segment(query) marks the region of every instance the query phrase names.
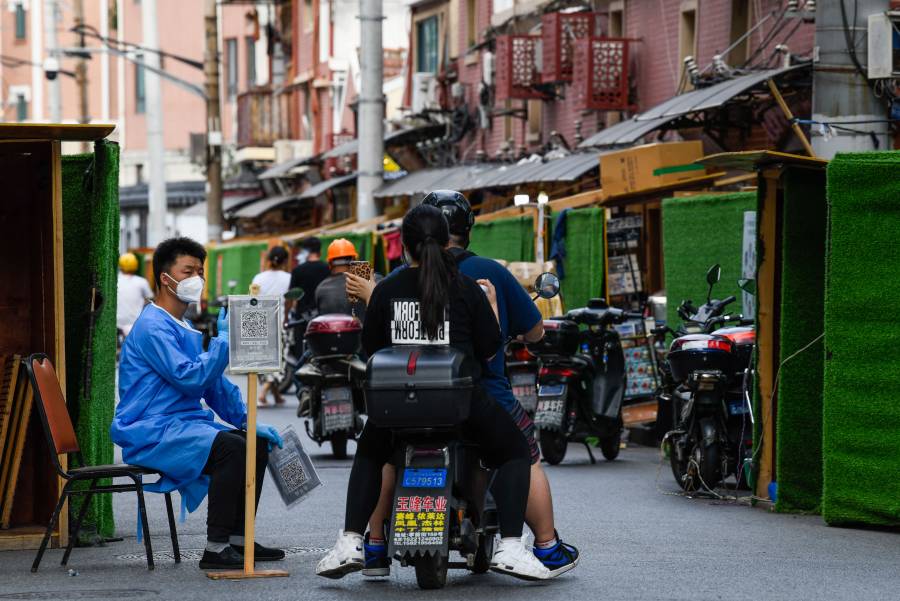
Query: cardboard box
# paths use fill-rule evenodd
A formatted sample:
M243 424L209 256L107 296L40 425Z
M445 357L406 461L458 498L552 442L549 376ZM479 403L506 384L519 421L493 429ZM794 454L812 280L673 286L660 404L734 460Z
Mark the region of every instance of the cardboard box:
M689 141L649 144L616 152L600 155L600 168L601 188L606 195L615 195L626 194L675 183L679 181L699 177L706 174L705 167L694 163L703 156L702 141Z

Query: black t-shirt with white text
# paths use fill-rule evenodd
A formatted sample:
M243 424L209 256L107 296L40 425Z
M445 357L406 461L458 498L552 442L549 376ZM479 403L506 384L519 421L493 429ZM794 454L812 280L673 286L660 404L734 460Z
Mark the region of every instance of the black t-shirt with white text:
M496 318L484 292L474 280L459 273L451 283L444 325L440 327L436 340L429 340L419 317L420 306L418 288L419 268L406 268L395 272L380 282L373 291L367 310L362 336L363 348L368 355L393 344L448 344L465 353L481 366L496 353L501 343L501 334Z

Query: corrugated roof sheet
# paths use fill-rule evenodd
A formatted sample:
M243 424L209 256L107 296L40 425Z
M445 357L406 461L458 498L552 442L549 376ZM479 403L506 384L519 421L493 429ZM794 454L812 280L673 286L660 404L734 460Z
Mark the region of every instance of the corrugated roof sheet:
M485 188L508 187L529 183L562 182L576 181L592 170L599 168L598 155L595 151L575 154L545 162L531 161L520 164L493 164L487 163L453 167L428 169L417 171L395 181L386 183L374 195L379 198L423 194L436 189L449 189L467 191Z
M314 161L314 157L306 157L294 159L273 165L258 175L258 179L269 179L281 177L285 177L289 175L298 175L308 170L305 166ZM296 173L290 173L295 170L299 171Z
M320 182L312 186L300 194L298 198L305 199L313 199L332 188L348 184L356 180L357 176L356 172L347 175L331 178Z
M233 218L256 218L269 211L291 202L299 200L299 196L295 194L265 198L247 205L239 209L233 213Z
M401 144L407 140L424 139L425 138L442 135L447 126L436 124L418 127L402 129L389 132L384 135L384 142ZM353 139L325 152L322 156L323 159L334 158L358 153L358 139Z
M679 117L692 113L720 107L736 96L770 79L791 71L810 66L807 64L799 64L784 68L760 71L741 76L704 88L694 90L674 97L630 119L603 130L585 140L580 146L587 147L618 146L634 144L646 135Z

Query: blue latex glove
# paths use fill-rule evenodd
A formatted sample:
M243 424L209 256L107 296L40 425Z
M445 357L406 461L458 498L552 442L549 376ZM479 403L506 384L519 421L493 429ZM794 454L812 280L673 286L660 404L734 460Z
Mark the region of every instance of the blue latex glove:
M283 448L283 440L275 427L258 422L256 428L257 437L268 441L268 449L271 451L273 447L277 445L279 448Z
M229 333L229 321L227 315L227 311L225 308L221 308L218 315L217 324L217 338L225 339L227 342Z

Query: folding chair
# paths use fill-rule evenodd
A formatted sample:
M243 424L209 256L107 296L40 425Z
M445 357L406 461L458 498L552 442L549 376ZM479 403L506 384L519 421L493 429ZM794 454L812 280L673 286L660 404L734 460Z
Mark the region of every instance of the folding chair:
M66 565L94 493L136 492L147 559L148 569L153 571L154 563L143 490L143 476L161 474L155 470L126 464L87 466L64 470L58 459L58 455L66 453L75 455L79 464L83 465L79 446L58 379L52 364L45 354L34 354L27 359L26 368L34 393L34 401L40 415L56 471L66 481L34 562L30 571L37 571L50 538L66 499L74 495L87 495L73 526L67 547L60 565ZM175 562L180 564L180 555L172 502L170 493L164 493ZM129 477L133 483L121 484L97 485L99 479ZM88 488L75 490L74 483L87 480L91 481Z

